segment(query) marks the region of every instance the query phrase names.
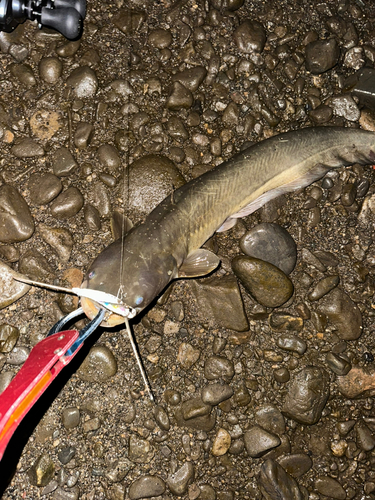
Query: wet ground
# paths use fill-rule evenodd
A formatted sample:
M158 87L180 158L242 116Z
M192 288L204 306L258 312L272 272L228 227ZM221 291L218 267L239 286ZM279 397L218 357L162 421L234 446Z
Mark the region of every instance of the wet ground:
M222 258L222 267L207 281L180 281L134 323L134 332L158 405L148 400L125 333L121 328L99 330L24 420L1 462L0 487L3 499L61 499L185 498L192 499L321 498L373 498L375 493L375 443L373 306L375 262L374 241L373 169L358 165L341 169L305 189L270 202L229 231L215 235L207 246ZM0 34L0 60L1 210L0 245L1 260L17 271L44 282L77 286L94 258L113 238L113 212L120 211L136 224L172 189L234 155L245 143L261 141L281 132L312 126L334 125L375 130L374 101L359 102L350 77L363 67L375 67L375 8L366 2L242 2L238 1L115 3L89 2L84 34L79 42L68 42L57 34L26 23L10 35ZM31 347L44 337L55 321L78 305L69 296L35 288L0 311L0 388L4 388L24 361ZM242 253L239 242L245 232L261 222L275 223L287 229L298 247L295 270L277 275L277 285L258 281L271 268L257 267L253 297L234 278L230 261ZM282 297L291 295L281 307L269 306L276 292Z

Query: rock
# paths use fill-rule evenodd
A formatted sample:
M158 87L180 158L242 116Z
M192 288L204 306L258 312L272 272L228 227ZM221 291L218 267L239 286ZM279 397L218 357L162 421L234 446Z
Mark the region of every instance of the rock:
M14 243L24 241L31 237L34 231L34 221L30 211L25 201L16 189L12 186L5 184L0 187L0 242L5 243Z
M8 387L12 380L14 375L13 372L3 371L0 374L0 394Z
M228 399L233 395L233 389L227 384L214 383L216 384L210 384L206 386L202 389L201 397L203 402L213 406L215 406Z
M7 358L7 363L11 365L20 365L24 363L27 359L30 353L30 350L26 347L14 347L12 351L9 354Z
M164 49L170 46L173 40L171 32L161 28L151 31L148 37L148 42L154 47L160 49Z
M70 58L74 56L77 52L79 49L81 44L81 40L69 41L68 41L64 39L63 43L58 45L57 49L56 47L56 52L59 57L66 58Z
M38 228L41 235L44 241L49 244L58 256L61 261L65 263L68 262L73 248L74 241L72 235L68 229L56 227L57 228L52 228L41 224Z
M54 111L50 111L45 109L40 109L34 113L30 119L30 127L34 135L39 139L44 140L50 140L61 127L61 117L59 113Z
M177 409L174 414L178 427L185 427L193 429L202 431L209 432L213 429L216 423L216 412L212 410L210 414L196 417L185 420L182 414L181 409Z
M339 283L340 279L338 275L329 276L320 280L317 284L313 289L308 295L308 299L311 301L315 301L321 299L325 295L335 288Z
M88 227L91 231L99 231L101 227L101 223L100 214L98 210L94 206L89 204L85 204L84 207L84 218L86 223Z
M208 484L200 484L199 489L200 489L200 493L198 498L201 500L216 500L216 493L213 487Z
M54 175L49 173L43 174L36 173L31 175L28 184L29 193L30 197L32 203L39 206L46 204L55 199L62 190L62 184L59 178Z
M259 53L263 51L266 41L266 33L264 28L262 24L257 21L246 20L238 26L240 27L236 28L233 37L235 42L237 46L240 51L246 54L250 54L254 52Z
M168 414L162 406L158 405L155 407L154 414L155 420L160 429L167 431L170 429L170 422Z
M359 420L355 425L356 435L356 440L358 448L362 450L367 452L373 450L375 447L375 438L373 434L369 428L363 420Z
M70 490L66 490L60 487L59 487L55 490L53 495L52 500L78 500L80 496L80 491L78 486L73 487L68 489Z
M111 467L105 474L106 478L111 482L118 483L124 479L127 475L136 465L126 458L121 458L123 459L116 460ZM120 498L123 500L123 497Z
M77 167L77 163L68 148L64 147L61 147L55 151L52 158L52 162L54 173L57 177L61 177L68 176L75 171L76 167Z
M74 136L74 143L77 148L82 150L88 147L92 139L94 132L94 126L90 123L80 122L77 127Z
M240 241L240 248L248 256L265 261L279 268L287 275L291 273L295 266L297 258L297 252L296 245L293 239L286 229L275 223L262 223L255 226L244 234Z
M290 379L290 373L288 369L284 367L280 367L282 368L278 368L274 369L273 373L275 380L279 383L285 383L289 381Z
M338 354L332 352L328 352L326 356L326 362L329 368L335 373L340 376L343 376L348 374L352 367L351 363L349 361Z
M254 297L257 302L266 307L278 307L285 303L292 296L294 289L293 284L285 274L277 267L262 260L251 257L243 256L236 256L232 262L232 268L234 272L248 292Z
M45 486L52 480L55 472L55 467L50 457L46 454L41 454L36 460L28 471L28 476L30 481L33 485L38 487Z
M299 332L302 331L304 323L302 318L298 316L294 316L289 314L277 311L274 311L269 317L269 323L271 328L275 331L280 331L278 332L287 331L295 331Z
M32 248L21 255L19 263L19 270L24 274L33 279L37 281L43 281L47 279L53 274L53 270L46 258L37 250Z
M314 74L320 74L325 72L332 68L337 64L340 54L340 49L334 37L326 40L318 40L310 42L306 47L306 66L307 70Z
M11 325L4 323L0 325L0 353L10 353L14 348L18 340L20 332L17 328Z
M278 462L287 473L296 478L300 477L310 470L313 464L313 462L309 455L302 453L294 453L296 454L287 455L279 458Z
M178 351L177 360L185 370L190 369L198 360L200 356L200 350L194 348L191 344L187 343L181 343Z
M76 448L72 446L70 446L63 448L58 454L58 458L60 462L64 465L68 464L74 457L76 453Z
M75 187L71 186L60 194L52 203L50 207L51 213L55 218L60 219L67 219L72 217L78 213L82 208L84 203L84 199L80 191Z
M375 395L375 372L364 367L358 367L354 366L347 375L337 377L336 383L341 394L349 399L371 397Z
M277 338L276 342L279 347L284 350L298 353L299 355L303 355L307 349L307 345L305 341L295 335L289 334L284 334Z
M174 473L169 475L167 479L167 484L172 494L179 496L182 496L187 490L189 485L193 480L195 474L193 464L190 462L186 462Z
M249 325L244 310L243 304L239 288L235 276L229 276L207 278L199 281L194 280L189 283L194 296L198 305L200 317L206 321L210 321L213 325L237 331L248 331Z
M193 418L209 415L211 411L211 405L204 403L201 399L197 397L198 398L193 398L186 401L181 405L181 409L184 420L189 420Z
M92 187L90 195L93 204L98 211L101 217L108 217L111 212L111 199L108 188L101 182L96 182ZM121 229L122 232L122 226Z
M339 482L335 479L331 477L327 476L318 476L316 479L314 484L316 489L320 494L333 499L342 500L346 500L346 493L344 489Z
M28 292L30 286L18 281L14 280L13 277L18 277L23 278L23 275L14 271L2 261L0 261L0 309L7 307L16 301Z
M62 62L56 57L43 57L39 63L39 74L42 80L44 80L46 83L53 84L57 82L61 76L63 67Z
M225 380L231 380L234 375L234 367L233 362L225 357L221 356L211 356L205 361L204 370L204 374L207 380L213 380L221 378Z
M318 257L307 249L303 247L302 252L302 259L309 265L314 267L320 271L325 273L327 269L325 265L320 261Z
M19 80L21 84L25 85L27 87L31 87L36 85L36 80L32 68L27 64L13 64L8 65L9 71L10 69L11 74Z
M292 379L289 385L287 395L283 406L282 411L286 416L306 425L311 425L315 423L320 419L322 411L329 397L329 377L326 371L321 368L312 366L307 366L298 372Z
M109 144L103 144L97 149L97 154L100 164L111 171L114 172L118 171L121 165L121 159L117 150L115 147ZM129 181L130 183L130 178Z
M97 91L98 87L98 80L96 74L94 70L87 66L77 68L72 71L66 82L67 86L70 87L77 98L81 99L94 97Z
M304 497L301 492L295 479L288 474L275 460L267 459L262 466L259 475L259 484L260 490L265 500L275 500L276 498L279 500L303 500Z
M249 391L244 383L241 383L234 393L234 400L237 407L242 407L246 406L250 403L251 399L251 397Z
M271 433L280 435L285 433L285 423L284 418L281 412L275 405L271 404L264 404L256 411L255 416L255 422L261 427Z
M258 458L262 456L272 449L280 445L281 442L279 437L276 435L267 431L257 425L252 427L244 433L244 438L246 449L250 457L254 458Z
M89 382L103 383L104 382L117 373L117 362L111 351L105 345L95 345L90 350L87 356L78 370L78 375L80 379Z
M207 70L202 66L195 66L195 67L184 70L172 76L172 82L178 81L181 84L186 88L192 92L195 92L203 81L207 74Z
M325 104L321 104L314 109L309 111L309 115L315 124L320 125L326 123L330 121L333 115L333 111L331 107Z
M13 263L18 261L20 256L19 249L15 247L12 245L0 245L0 259L4 261L6 263Z
M239 121L240 111L236 103L232 102L230 102L225 109L223 114L222 117L223 124L228 127L228 128L237 126ZM207 139L207 143L208 145L208 141Z
M222 428L218 429L218 430L214 439L211 452L213 456L221 456L225 455L228 451L230 447L231 443L231 437L228 431Z
M20 138L22 139L17 139L11 149L11 153L18 158L22 159L27 158L39 157L44 156L44 148L35 141L30 138Z
M159 477L154 475L144 475L139 478L131 484L130 488L128 493L131 500L137 500L143 498L147 498L154 497L162 495L165 491L165 484L163 480Z
M134 434L131 434L129 442L129 459L133 462L141 464L150 462L154 455L154 451L151 446L150 442Z
M192 107L193 101L193 96L190 90L188 89L178 81L175 81L172 85L166 104L167 109L174 111L178 111L182 109L188 109Z
M326 315L332 326L336 334L343 340L354 340L359 338L362 333L362 316L360 310L345 292L338 288L336 288L324 296L319 303L318 311L321 313Z
M160 155L147 155L134 161L129 168L126 181L122 191L122 196L129 201L129 209L135 210L139 217L147 215L174 190L182 186L186 182L172 161L165 157Z
M78 426L80 421L80 412L78 408L74 407L68 407L63 409L61 416L62 422L65 428L69 430L74 428Z
M360 111L356 103L350 94L343 94L345 95L335 96L329 99L328 103L333 110L335 115L343 117L349 121L358 121L360 117Z
M113 16L112 21L117 28L126 35L130 35L134 33L139 30L142 25L147 17L145 11L133 10L125 8L121 9Z

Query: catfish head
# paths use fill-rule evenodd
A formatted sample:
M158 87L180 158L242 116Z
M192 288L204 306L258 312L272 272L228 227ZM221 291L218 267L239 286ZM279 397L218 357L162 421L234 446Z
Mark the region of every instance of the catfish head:
M89 295L90 290L101 292L112 295L117 301L96 301L86 295L81 298L81 305L86 315L91 319L96 316L102 305L110 312L101 325L109 327L124 323L125 317L129 319L133 318L149 305L177 275L177 264L175 258L171 255L165 255L160 249L151 249L152 245L144 249L135 249L118 239L101 252L91 265L81 286L85 290L85 294Z

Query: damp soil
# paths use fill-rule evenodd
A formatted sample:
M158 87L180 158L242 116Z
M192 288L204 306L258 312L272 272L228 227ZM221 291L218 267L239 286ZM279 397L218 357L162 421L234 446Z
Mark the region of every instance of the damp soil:
M259 304L239 285L249 327L241 332L223 326L200 307L195 287L187 280L178 281L133 323L134 333L157 404L150 402L123 328L98 329L22 422L0 463L0 493L4 499L116 499L145 497L198 499L319 498L373 498L375 491L375 410L372 396L375 384L349 398L341 392L326 353L340 354L364 378L374 373L373 306L375 264L373 239L374 213L368 210L363 218L363 200L374 193L374 170L356 164L291 195L284 195L242 220L230 231L216 234L207 244L223 261L213 276L219 279L233 274L230 263L240 252L240 236L260 222L274 222L286 228L297 244L297 265L290 275L295 291L290 301L273 311L302 319L303 329L290 328L308 346L304 354L280 348L277 339L286 333L270 328L271 309ZM151 210L155 192L140 206L124 195L128 164L149 154L170 158L186 181L232 157L245 144L261 141L278 133L310 126L337 126L375 128L374 112L353 98L346 81L364 66L373 69L375 58L375 9L369 2L242 1L112 2L89 1L82 40L70 43L57 34L25 22L12 35L0 34L0 131L0 181L16 188L29 207L35 226L34 234L24 241L3 243L2 258L12 267L52 283L65 284L64 272L71 268L85 273L93 259L112 241L111 218L116 209L136 224ZM19 328L17 346L29 349L43 338L58 318L78 305L66 296L36 288L0 312L0 322ZM343 339L307 295L321 279L338 274L341 289L361 311L363 328L359 339ZM327 399L315 424L302 423L282 411L296 375L311 365L323 370L327 379ZM37 204L30 188L30 177L35 174L54 174L61 182L63 191L75 187L72 197L53 207L43 186L37 194L46 200ZM202 389L214 382L230 385L234 395L207 408L201 400ZM251 456L250 432L256 425L258 445L267 431L275 440L257 456ZM303 257L303 250L330 252L331 263L319 269ZM20 370L21 362L9 363L12 352L4 352L1 360L3 381ZM41 228L64 229L70 237L48 245ZM323 43L317 57L306 50L309 44L333 39L338 47ZM265 475L264 463L284 464L286 475L278 469ZM220 359L219 376L206 368L215 357ZM181 419L181 411L196 413L202 420ZM350 204L345 195L351 184L358 190ZM39 251L34 268L23 256ZM66 147L74 159L55 155ZM27 137L34 141L30 150L21 141ZM138 191L149 187L148 175ZM224 453L217 452L218 442L224 446ZM184 76L181 72L204 68ZM91 355L92 367L83 363ZM308 463L303 471L295 463ZM258 412L268 408L262 420Z

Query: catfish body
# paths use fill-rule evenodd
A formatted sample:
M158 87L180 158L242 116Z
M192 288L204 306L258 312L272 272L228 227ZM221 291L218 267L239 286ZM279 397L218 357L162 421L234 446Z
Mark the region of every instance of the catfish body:
M118 297L126 305L138 313L151 303L174 278L202 276L214 270L219 264L219 258L207 250L200 248L216 231L230 229L238 218L250 214L272 198L308 185L323 176L330 169L357 163L364 165L375 163L375 134L364 130L332 127L319 127L284 133L256 144L176 190L154 209L141 224L131 230L127 235L108 246L92 263L82 287L106 292ZM98 304L86 298L82 298L82 305L87 315L92 318L97 312ZM108 327L124 322L124 316L111 314L104 324Z

